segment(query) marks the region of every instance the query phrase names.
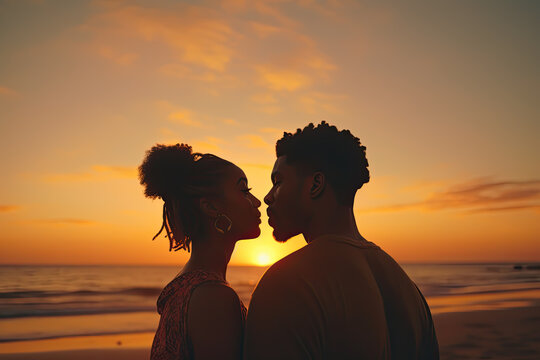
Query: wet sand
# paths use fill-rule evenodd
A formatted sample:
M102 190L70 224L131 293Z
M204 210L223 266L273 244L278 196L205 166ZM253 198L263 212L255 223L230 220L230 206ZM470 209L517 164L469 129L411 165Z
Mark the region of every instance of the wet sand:
M540 306L495 310L454 313L446 313L435 315L434 319L440 347L441 359L449 360L456 359L472 359L527 360L540 359Z
M540 360L540 307L536 304L534 306L508 309L440 313L434 315L434 319L441 352L441 360L463 359ZM125 359L148 359L153 333L135 334L98 336L4 343L0 343L0 359L39 360L98 359L102 360Z

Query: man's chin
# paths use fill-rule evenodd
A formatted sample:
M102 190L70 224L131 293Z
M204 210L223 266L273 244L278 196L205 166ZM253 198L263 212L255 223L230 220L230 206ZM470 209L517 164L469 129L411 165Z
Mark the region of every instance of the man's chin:
M284 233L279 232L274 229L273 234L274 239L278 242L283 243L287 242L292 236L288 235Z

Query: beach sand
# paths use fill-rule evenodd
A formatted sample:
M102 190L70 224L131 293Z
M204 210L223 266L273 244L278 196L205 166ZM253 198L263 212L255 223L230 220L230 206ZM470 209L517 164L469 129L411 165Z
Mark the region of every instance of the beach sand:
M88 349L86 350L73 350L57 351L34 353L1 354L0 359L27 360L97 360L147 360L150 358L150 349Z
M508 309L440 313L433 315L440 346L441 360L463 359L540 360L540 307L536 303L534 306ZM152 333L98 336L4 343L0 344L0 359L38 360L97 359L103 360L124 359L148 359L150 345L153 337Z
M456 359L472 359L527 360L540 359L540 306L494 310L453 313L444 313L435 315L434 319L440 347L441 359L449 360Z

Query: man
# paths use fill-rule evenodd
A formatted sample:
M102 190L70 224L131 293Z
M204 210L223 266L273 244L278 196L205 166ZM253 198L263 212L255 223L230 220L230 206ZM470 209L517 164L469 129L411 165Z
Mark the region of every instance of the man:
M357 229L353 211L355 191L369 181L368 163L365 154L365 147L347 130L339 131L324 121L316 127L311 124L294 134L286 133L276 144L277 158L271 176L273 186L264 199L268 207L269 224L274 228L273 235L277 241L284 242L295 235L302 234L308 244L274 264L263 276L253 294L248 313L245 337L244 359L438 359L438 345L429 308L419 290L395 261L376 245L363 238Z

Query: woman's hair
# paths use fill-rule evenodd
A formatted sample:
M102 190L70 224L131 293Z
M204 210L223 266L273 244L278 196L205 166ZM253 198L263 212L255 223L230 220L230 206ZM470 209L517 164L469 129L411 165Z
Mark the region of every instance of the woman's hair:
M234 164L211 154L192 153L192 147L186 144L166 145L157 144L147 151L144 159L139 168L139 181L145 188L145 196L154 199L159 197L164 201L163 210L163 225L153 239L155 239L165 228L170 244L170 249L176 250L185 249L189 252L192 238L203 233L203 222L204 216L199 206L199 199L206 196L216 196L221 193L220 188L226 169Z
M334 190L340 202L347 205L352 204L356 190L369 181L370 177L366 155L366 147L361 144L359 139L348 130L338 131L336 127L329 125L325 120L316 126L311 123L303 129L298 129L294 134L285 132L282 138L277 141L276 148L276 157L286 156L287 163L298 167L304 171L319 171L323 172Z

